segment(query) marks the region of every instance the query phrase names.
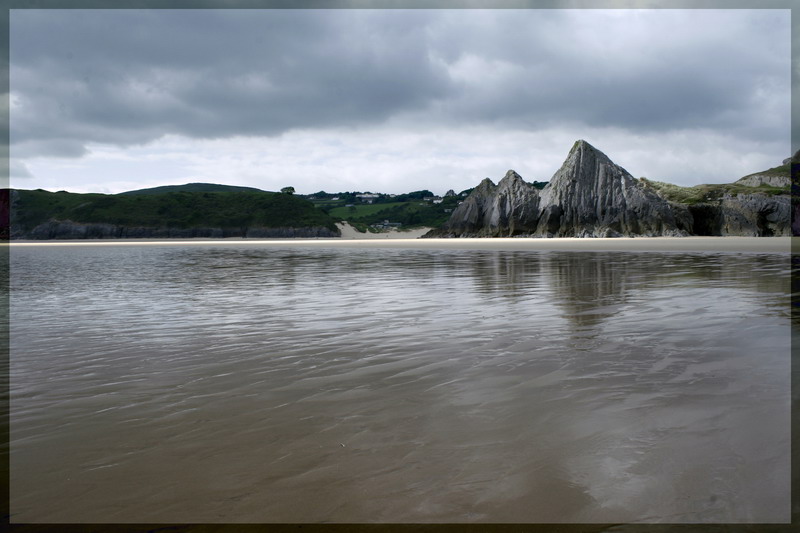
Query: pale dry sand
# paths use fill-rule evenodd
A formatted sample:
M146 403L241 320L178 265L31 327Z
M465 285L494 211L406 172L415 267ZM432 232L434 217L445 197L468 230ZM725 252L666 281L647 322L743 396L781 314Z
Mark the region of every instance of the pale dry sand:
M336 223L341 232L341 239L379 239L383 240L388 239L416 239L428 232L431 228L424 228L409 230L401 230L393 228L385 232L377 233L366 232L362 233L349 224L345 222L343 223Z
M54 246L163 245L257 245L317 247L390 248L478 250L502 250L559 251L704 252L790 253L800 245L800 238L782 237L657 237L623 238L476 238L430 239L410 238L400 232L388 237L381 234L371 238L285 239L259 240L255 239L187 239L156 240L140 239L117 240L11 241L10 246Z

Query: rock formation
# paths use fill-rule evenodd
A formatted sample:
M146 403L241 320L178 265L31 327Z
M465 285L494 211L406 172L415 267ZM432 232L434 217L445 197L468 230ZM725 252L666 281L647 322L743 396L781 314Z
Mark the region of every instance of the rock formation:
M563 165L554 175L541 194L542 215L535 233L544 236L577 237L609 237L627 235L631 236L684 235L687 228L681 228L668 202L636 180L623 168L615 164L604 154L585 141L579 140L574 145Z
M643 180L636 180L623 168L615 164L604 154L583 140L579 140L574 145L561 167L540 192L511 169L496 187L487 177L455 210L446 224L428 233L424 237L486 237L493 236L581 237L720 235L767 236L789 235L792 209L789 196L756 191L736 194L726 193L715 200L691 205L673 201ZM756 173L735 184L754 188L764 184L774 187L786 187L786 177Z
M790 177L784 176L761 173L757 173L742 178L734 182L737 184L752 187L758 187L764 185L772 187L782 188L789 187L791 182Z
M614 164L607 156L584 141L577 141L573 147L563 165L541 191L525 181L511 169L496 187L488 178L482 181L455 211L443 227L430 232L425 236L519 236L598 237L632 235L683 235L691 225L690 215L684 209L677 218L669 202L643 186L621 167Z
M719 201L712 203L701 203L688 206L693 218L693 234L715 236L790 236L791 202L789 195L738 194L723 196Z
M539 192L533 185L526 183L514 170L509 170L501 181L496 185L488 178L484 179L454 211L451 217L441 230L441 234L447 236L456 236L465 235L487 237L511 236L530 233L535 230L539 215L538 207L539 199Z

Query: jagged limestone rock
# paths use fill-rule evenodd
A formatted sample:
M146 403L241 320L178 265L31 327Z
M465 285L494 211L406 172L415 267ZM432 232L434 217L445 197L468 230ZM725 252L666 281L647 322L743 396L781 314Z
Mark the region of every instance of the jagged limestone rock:
M579 140L574 145L567 158L541 193L541 205L544 211L536 231L538 235L565 237L580 237L685 235L686 231L680 227L669 203L636 180L623 168L613 163L606 155L583 140Z
M708 202L695 204L689 207L694 219L693 234L697 235L720 236L791 236L790 218L791 210L791 201L789 195L739 194L723 196L720 201L712 203Z
M501 181L496 185L488 178L484 179L454 211L447 223L441 228L430 232L425 236L459 236L504 237L531 233L535 230L539 216L539 191L532 185L526 182L513 170L509 170Z
M791 216L791 201L789 195L779 195L769 196L761 194L738 194L734 196L726 195L722 198L720 206L722 218L720 228L720 234L724 236L791 236L790 222Z
M430 232L424 237L517 236L575 237L668 236L700 235L783 236L791 234L791 213L793 208L789 195L755 191L751 194L725 194L715 200L690 205L668 200L658 194L643 182L635 179L623 168L615 164L604 154L585 141L578 140L561 167L541 192L510 170L496 186L487 177L462 203L443 227ZM757 185L779 183L761 180ZM794 208L800 219L800 202ZM794 231L800 234L800 222Z

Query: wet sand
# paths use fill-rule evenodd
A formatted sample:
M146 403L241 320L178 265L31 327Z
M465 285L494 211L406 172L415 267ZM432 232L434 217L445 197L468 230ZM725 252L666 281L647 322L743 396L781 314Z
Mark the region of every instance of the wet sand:
M256 523L260 522L419 523L772 523L790 520L790 289L788 255L749 253L509 253L478 249L498 240L449 240L472 251L386 248L376 241L329 241L318 249L289 243L197 246L26 246L12 250L11 349L11 521L22 523ZM559 241L509 240L513 245ZM356 254L351 242L365 244Z
M76 245L89 246L122 245L248 245L296 246L301 247L365 247L458 250L558 251L705 252L791 253L793 246L798 244L795 238L787 237L649 237L627 238L475 238L431 239L407 238L416 233L423 233L428 230L421 229L409 234L394 232L387 234L360 234L329 239L177 239L112 239L92 240L12 241L10 246L59 246Z

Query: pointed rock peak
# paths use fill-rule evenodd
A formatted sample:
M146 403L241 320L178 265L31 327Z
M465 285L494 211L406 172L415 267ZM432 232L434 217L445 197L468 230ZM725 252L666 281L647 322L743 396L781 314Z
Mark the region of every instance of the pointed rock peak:
M519 174L518 174L513 170L508 170L504 177L500 181L497 186L513 183L520 181L520 182L524 181Z
M513 170L509 170L497 185L498 189L517 189L521 187L526 188L533 187L532 185L524 181L522 177Z
M476 188L489 189L491 189L495 187L494 183L491 179L487 177L482 180Z
M576 141L570 151L567 159L580 156L583 157L587 156L610 162L610 159L602 152L584 140L581 139Z
M585 147L593 148L589 143L582 139L580 139L575 141L571 150L570 149L570 153L572 153L576 151Z

